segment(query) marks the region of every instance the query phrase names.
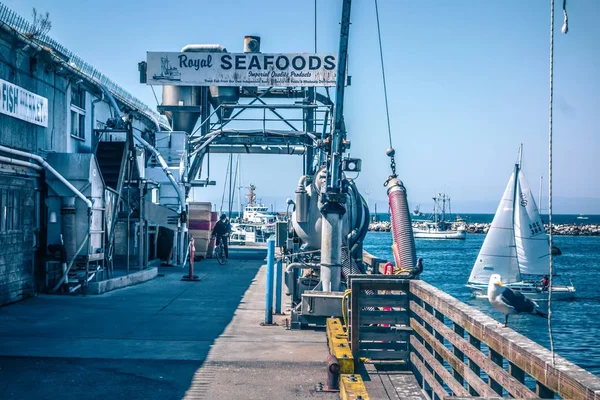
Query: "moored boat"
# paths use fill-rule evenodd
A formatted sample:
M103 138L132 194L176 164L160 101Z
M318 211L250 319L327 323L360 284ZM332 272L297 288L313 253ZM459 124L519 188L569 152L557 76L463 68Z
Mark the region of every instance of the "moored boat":
M465 240L467 234L466 225L463 220L458 219L454 222L446 220L446 207L450 208L450 197L440 193L432 198L434 202L434 210L429 220L414 222L413 227L414 239L456 239Z

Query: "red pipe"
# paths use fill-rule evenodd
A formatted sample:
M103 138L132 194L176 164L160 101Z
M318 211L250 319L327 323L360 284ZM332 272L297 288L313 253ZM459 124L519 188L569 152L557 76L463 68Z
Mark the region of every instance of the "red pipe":
M409 208L408 206L406 190L402 182L396 178L392 178L389 182L387 186L388 197L391 215L391 224L393 239L393 243L392 247L396 268L401 269L413 269L416 265L416 250Z

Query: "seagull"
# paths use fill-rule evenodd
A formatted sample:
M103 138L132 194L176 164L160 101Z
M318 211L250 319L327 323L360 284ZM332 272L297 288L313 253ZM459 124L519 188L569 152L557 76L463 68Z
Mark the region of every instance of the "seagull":
M523 313L528 313L545 318L549 318L547 314L539 310L539 307L537 303L529 299L519 292L503 286L500 275L496 274L492 274L488 286L488 300L493 307L505 314L505 322L504 327L507 327L509 315Z

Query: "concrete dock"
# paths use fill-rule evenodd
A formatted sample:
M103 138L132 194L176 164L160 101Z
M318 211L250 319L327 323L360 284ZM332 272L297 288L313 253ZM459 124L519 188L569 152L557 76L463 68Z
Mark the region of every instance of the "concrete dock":
M288 331L285 327L285 316L276 319L278 326L260 326L264 319L265 273L262 260L231 260L223 267L212 260L196 262L196 274L202 278L200 282L182 282L181 278L185 271L178 267L160 268L158 277L147 283L110 292L102 295L76 296L44 295L0 308L0 391L2 399L38 399L56 397L67 399L132 399L214 399L339 398L337 394L314 392L317 382L325 382L325 359L328 353L325 333L317 331Z

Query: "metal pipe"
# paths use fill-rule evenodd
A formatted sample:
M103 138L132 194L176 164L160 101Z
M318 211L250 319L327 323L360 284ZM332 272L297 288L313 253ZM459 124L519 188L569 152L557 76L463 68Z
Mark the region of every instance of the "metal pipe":
M185 196L182 191L174 177L170 171L166 162L162 156L159 151L142 138L140 134L136 132L133 133L134 138L148 150L153 153L156 157L161 167L165 173L170 182L176 190L180 203L183 209L185 205Z
M28 158L34 160L40 164L48 171L53 175L59 180L70 190L85 203L90 211L92 207L92 202L88 199L76 188L59 173L49 164L42 157L35 154L22 151L3 146L0 145L0 151L5 153L12 154L22 157Z
M338 359L334 355L330 354L327 358L326 362L327 364L327 385L325 389L328 391L339 391L340 372L341 370Z
M273 277L274 273L275 253L275 242L273 238L268 240L267 251L267 260L266 283L266 295L265 318L265 324L268 325L272 324L273 300Z
M341 278L342 242L342 213L331 211L327 212L322 220L321 258L321 271L322 291L327 292L336 291L340 291Z
M388 182L388 187L387 191L390 208L391 225L393 240L392 246L396 267L400 269L409 269L416 266L416 249L407 198L406 190L402 182L395 177Z
M282 262L280 259L276 264L275 288L275 314L281 314L282 292Z
M12 158L1 156L0 157L0 162L16 165L31 168L39 171L43 169L43 168L38 165L28 162Z
M181 49L181 52L225 52L227 51L225 47L221 45L217 44L188 44Z
M343 151L343 141L345 137L345 128L343 122L344 90L345 92L349 39L351 4L351 0L344 0L342 10L342 16L338 57L336 88L336 99L334 123L334 127L331 144L331 157L328 187L332 188L335 193L339 191L341 184L341 159Z
M106 96L111 104L112 108L116 115L116 117L123 119L124 115L121 111L117 104L115 99L111 92L104 85L98 84L98 86L103 92Z
M293 146L273 145L265 146L255 145L251 146L237 145L211 145L210 149L211 153L218 154L229 154L233 153L238 154L269 154L292 155L303 155L305 152L305 147L301 146Z

